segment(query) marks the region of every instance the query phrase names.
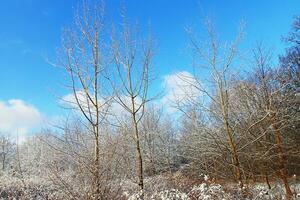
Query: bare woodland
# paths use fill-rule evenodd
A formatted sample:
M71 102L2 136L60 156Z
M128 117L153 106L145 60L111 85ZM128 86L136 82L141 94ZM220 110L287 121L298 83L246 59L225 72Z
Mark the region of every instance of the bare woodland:
M52 127L41 131L20 144L6 134L0 136L0 199L7 199L74 199L234 199L297 199L300 195L299 177L300 172L300 17L295 17L290 32L284 39L287 49L283 55L274 55L271 49L262 42L253 45L252 51L240 52L239 46L243 39L243 33L246 28L243 24L237 29L235 40L221 42L212 22L206 19L203 27L206 33L205 37L199 37L197 33L191 29L186 29L186 36L189 40L190 53L193 60L193 77L182 75L177 77L190 87L183 87L184 97L170 103L176 111L176 115L168 114L160 100L165 91L152 92L151 88L156 79L154 60L158 52L152 33L142 32L123 15L121 24L108 24L105 20L105 10L103 4L91 5L84 3L76 12L73 24L63 30L61 47L57 51L57 58L54 65L61 71L65 78L64 85L72 95L69 99L63 98L59 100L70 114ZM281 191L272 193L274 188ZM258 185L265 189L259 191ZM278 57L278 62L274 62L274 58Z

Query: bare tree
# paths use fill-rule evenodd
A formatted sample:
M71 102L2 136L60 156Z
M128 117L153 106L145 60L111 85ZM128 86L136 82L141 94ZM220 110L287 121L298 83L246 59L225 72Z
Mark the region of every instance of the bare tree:
M136 151L136 172L138 179L139 188L143 191L144 187L144 176L143 161L141 141L141 133L139 125L144 115L146 103L151 100L148 95L149 89L149 84L151 79L150 75L151 71L151 63L153 55L152 39L144 40L140 38L126 22L124 22L121 32L120 37L113 33L111 43L111 48L114 70L115 68L115 75L109 78L111 84L114 92L114 98L118 105L120 105L127 113L131 121L131 125Z
M104 31L104 24L103 17L104 11L103 4L89 4L84 1L82 5L78 10L75 17L75 26L73 26L64 30L62 38L62 47L59 53L59 61L57 65L62 66L71 84L67 86L71 90L71 95L67 98L62 99L66 104L71 105L71 108L76 110L76 114L80 113L82 117L80 117L79 123L87 129L89 134L92 136L93 146L93 164L90 166L86 166L91 172L93 176L93 199L100 199L100 179L101 169L100 152L101 124L105 119L109 103L109 95L104 95L106 92L102 86L103 82L103 73L106 67L105 60L105 45L103 37Z
M282 139L282 135L281 131L283 126L286 124L286 120L282 117L284 113L283 109L280 108L280 104L288 99L290 95L281 95L281 91L286 86L284 85L277 84L277 76L276 71L270 69L270 53L266 52L266 51L261 44L254 52L254 56L256 63L257 67L257 71L255 74L255 78L258 82L257 83L258 89L261 95L259 96L261 97L262 109L267 120L267 124L271 129L272 136L273 140L269 142L273 141L275 152L274 152L278 165L276 170L278 175L282 179L286 192L287 196L290 197L292 193L287 180L288 174L287 169L286 150L288 150L284 147L284 143Z
M254 73L248 74L246 80L237 80L232 92L235 99L234 104L234 109L240 122L239 127L239 133L245 135L243 144L237 150L243 154L244 159L252 161L252 165L250 170L253 175L260 174L265 180L269 188L271 188L269 177L270 174L277 175L282 181L286 191L287 197L291 197L292 193L288 181L288 165L289 167L288 157L294 155L293 139L288 134L284 133L285 128L290 126L291 113L285 105L292 100L294 95L288 93L284 93L286 86L285 84L280 84L278 80L278 74L276 69L272 69L272 57L271 50L265 48L261 43L253 50L254 58L253 64L254 68Z
M212 23L207 20L206 23L206 27L208 38L208 42L199 42L192 31L188 30L190 36L191 46L199 63L195 64L195 82L189 81L192 80L188 77L180 76L181 79L191 85L201 96L201 98L207 99L202 101L199 98L189 97L187 103L178 102L178 107L183 111L184 106L188 105L211 114L209 116L215 116L215 123L222 123L221 133L224 133L227 141L223 150L228 151L232 161L227 162L233 169L235 180L240 183L241 187L243 185L242 170L239 155L237 149L237 141L235 137L235 122L231 121L231 114L232 116L229 88L230 90L230 70L237 56L237 48L241 38L243 30L242 25L236 38L232 44L223 46L218 42ZM204 84L201 80L201 75L198 74L200 69L207 69L211 79ZM213 137L214 140L219 137ZM211 103L209 106L207 102ZM218 135L222 138L224 136Z

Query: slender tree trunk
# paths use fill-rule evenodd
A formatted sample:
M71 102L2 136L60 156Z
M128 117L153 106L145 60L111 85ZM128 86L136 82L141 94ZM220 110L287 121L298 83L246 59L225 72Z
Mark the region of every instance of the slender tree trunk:
M95 128L95 139L94 160L94 187L95 199L100 199L100 166L99 158L100 156L99 137L99 129L97 125Z
M136 120L136 116L134 114L133 117L133 124L135 135L136 148L137 166L138 184L141 190L143 191L144 187L143 169L143 163L141 151L140 144L140 140L139 136L138 125Z
M5 167L6 156L5 153L3 154L2 169L4 171ZM3 151L4 152L4 151Z
M135 140L136 146L136 165L137 163L136 170L138 178L138 183L139 187L142 192L141 197L142 200L144 196L144 187L143 168L143 163L141 150L140 143L139 133L138 126L138 122L136 117L137 113L135 105L135 100L133 95L131 95L131 99L132 113L131 112L132 118L132 126L134 129ZM130 89L130 91L134 91L132 89L131 81L129 81ZM129 70L128 79L129 80L131 80L131 75ZM133 93L134 92L130 93L133 94Z
M268 173L266 172L264 172L264 175L265 181L268 187L268 189L271 189L271 186L269 180Z
M238 155L235 142L234 141L232 134L232 131L228 121L228 106L226 101L227 97L227 91L223 92L221 86L219 94L221 102L221 106L224 123L224 127L226 132L227 137L229 146L231 152L232 160L234 167L235 178L237 182L239 182L241 189L243 186L243 182L241 172L240 164ZM226 95L225 97L223 96Z
M96 198L97 200L100 199L100 164L99 160L100 156L99 135L99 113L98 94L98 89L99 91L98 84L98 75L99 71L98 54L98 32L96 32L96 42L93 48L94 71L94 81L93 85L94 93L94 105L96 114L96 118L94 126L95 142L95 182L96 190L95 188Z
M284 157L284 152L283 147L280 130L279 130L278 126L274 123L271 125L275 132L275 141L277 146L278 160L280 169L279 170L279 174L282 181L284 185L286 193L287 198L290 199L292 195L292 192L289 185L287 178L288 174L286 165L286 161Z
M231 150L232 158L234 166L235 176L236 180L240 182L242 188L243 185L243 183L242 179L240 166L239 159L237 153L236 146L233 140L232 135L230 130L229 125L227 120L225 120L225 129L227 134L228 140L229 145Z

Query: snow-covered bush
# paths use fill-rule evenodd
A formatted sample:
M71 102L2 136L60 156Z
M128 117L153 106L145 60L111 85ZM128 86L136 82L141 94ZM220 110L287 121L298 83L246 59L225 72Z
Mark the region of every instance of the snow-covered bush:
M224 200L227 199L231 199L230 195L225 193L225 192L223 188L220 184L209 184L205 182L201 184L193 187L189 193L189 197L190 195L191 199L204 200L216 199L220 199Z
M22 178L8 174L2 174L0 177L0 198L1 200L12 199L27 199L42 200L46 199L50 200L59 199L63 199L64 197L62 193L58 190L49 182L39 177L24 177Z
M168 190L164 190L159 192L157 192L151 195L150 199L153 200L178 200L176 199L185 200L190 200L190 199L187 194L176 189L172 189Z
M128 180L123 180L122 186L123 190L123 198L131 200L140 200L142 195L143 194L145 200L282 200L286 199L285 194L284 187L279 183L272 185L272 189L268 189L268 186L263 184L245 185L242 190L238 184L226 182L222 183L216 183L206 175L201 175L201 183L191 185L188 183L186 178L182 177L181 183L179 177L173 177L160 175L158 176L145 178L145 188L144 193L138 190L138 188L136 184ZM293 200L298 200L300 196L298 189L300 189L300 184L293 184L291 187L295 193Z
M151 194L152 193L144 193L144 199L151 200L190 200L190 199L187 194L176 189L171 189L167 190L164 190L155 192ZM142 198L143 193L140 191L138 192L133 194L128 197L128 200L141 200Z

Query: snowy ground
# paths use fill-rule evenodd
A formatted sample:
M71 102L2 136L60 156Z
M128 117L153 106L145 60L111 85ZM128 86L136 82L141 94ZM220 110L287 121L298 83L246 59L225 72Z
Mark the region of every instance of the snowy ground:
M224 186L220 184L214 183L208 179L204 178L205 180L201 183L189 186L190 187L182 187L182 185L175 185L175 188L170 189L170 185L166 182L162 176L157 176L157 177L146 180L146 187L148 184L148 189L145 190L144 195L144 199L155 200L219 200L267 200L286 199L284 189L282 185L273 183L272 189L268 189L267 185L262 184L258 184L246 187L242 191L237 185L229 184ZM300 200L300 183L294 184L291 185L291 188L294 193L294 200ZM139 200L142 192L137 192L130 195L129 196L130 192L125 192L124 194L128 200Z
M258 184L246 187L242 190L234 184L220 184L212 182L206 175L200 182L194 182L184 177L180 177L172 176L173 177L159 175L154 177L148 178L145 181L145 190L143 195L145 200L219 200L268 200L285 199L284 190L280 184L273 184L270 191L265 184ZM9 177L4 175L0 177L0 200L13 199L35 199L39 200L48 199L62 199L63 193L56 188L48 181L39 179L38 177L32 177L22 181L18 178ZM129 180L119 180L115 182L116 188L121 188L121 191L115 199L122 200L139 200L142 193L138 191L137 185ZM300 183L293 183L291 186L292 191L295 193L294 198L295 200L300 199Z

